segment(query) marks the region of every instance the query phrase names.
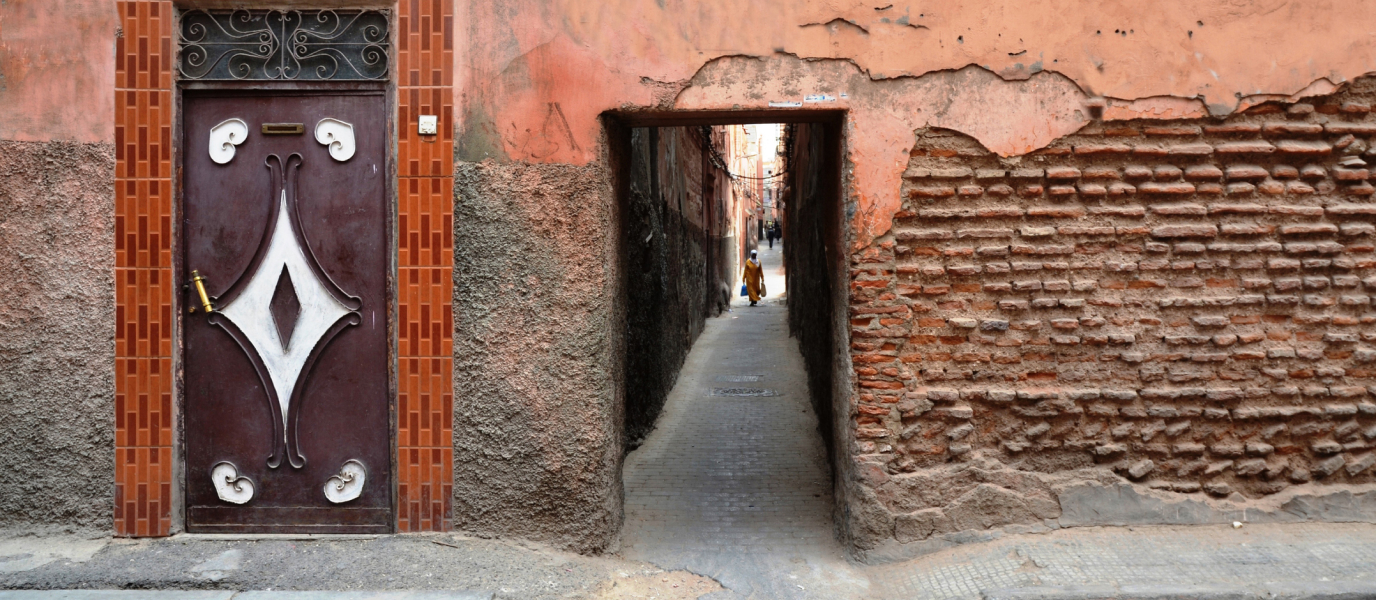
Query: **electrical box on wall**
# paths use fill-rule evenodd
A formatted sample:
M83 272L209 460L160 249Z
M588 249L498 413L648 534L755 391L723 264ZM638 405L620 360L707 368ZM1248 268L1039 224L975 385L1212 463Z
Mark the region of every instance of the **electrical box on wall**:
M423 135L437 135L437 115L419 115L418 130L418 134Z

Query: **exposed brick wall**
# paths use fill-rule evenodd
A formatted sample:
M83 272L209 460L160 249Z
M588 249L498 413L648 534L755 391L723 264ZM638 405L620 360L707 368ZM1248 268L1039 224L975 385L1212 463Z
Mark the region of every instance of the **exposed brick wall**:
M939 494L922 496L910 482L971 463L1046 474L1098 467L1162 491L1259 498L1301 483L1342 484L1376 481L1376 312L1370 297L1376 286L1376 204L1365 164L1376 153L1373 84L1363 80L1337 95L1294 104L1258 106L1228 120L1098 123L1022 159L1002 160L962 134L921 130L903 181L905 202L890 233L851 257L852 358L857 379L853 450L871 471L863 481L896 524L901 542L938 532L1008 521L1005 514L959 523L957 506L989 479L965 478ZM1045 487L1029 484L1017 491L1030 519L1057 515Z

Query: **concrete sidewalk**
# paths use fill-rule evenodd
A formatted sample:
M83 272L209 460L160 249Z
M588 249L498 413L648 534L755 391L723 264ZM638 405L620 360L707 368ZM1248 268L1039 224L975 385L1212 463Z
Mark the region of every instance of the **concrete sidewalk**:
M491 600L495 595L490 592L434 591L351 592L339 591L163 591L137 590L56 590L52 591L0 591L0 600Z
M683 563L689 571L617 557L589 557L515 543L450 536L383 536L370 540L220 540L189 538L135 541L27 538L30 552L12 555L15 540L0 540L0 590L0 600L319 600L548 600L582 598L601 600L659 599L664 600L813 597L868 600L1157 600L1174 599L1253 600L1271 599L1344 600L1376 597L1376 524L1245 524L1239 530L1228 526L1101 528L1066 529L1040 534L1013 535L958 547L906 562L874 566L856 564L815 551L761 549L753 553L697 549L651 557L650 562Z
M184 535L158 539L85 539L66 537L6 537L0 531L0 591L0 600L24 599L123 600L148 597L157 600L233 599L238 600L313 600L317 598L341 598L345 600L464 600L483 599L560 600L568 598L623 600L642 597L695 598L722 588L709 578L682 571L670 572L652 565L605 556L582 556L534 544L433 534L336 537L326 536L206 536ZM43 592L37 590L81 590Z
M911 561L866 569L875 598L930 599L1076 599L1237 598L1376 598L1376 524L1244 524L1239 529L1228 526L1179 526L1065 529L1045 534L1019 535L955 548Z

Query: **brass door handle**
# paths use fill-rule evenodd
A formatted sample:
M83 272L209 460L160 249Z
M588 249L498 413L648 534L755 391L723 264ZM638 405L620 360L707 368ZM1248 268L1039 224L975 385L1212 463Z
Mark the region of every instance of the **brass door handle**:
M214 309L209 298L204 285L205 277L199 274L198 270L193 270L191 280L195 287L204 312L211 313ZM189 312L194 313L197 307L191 305Z

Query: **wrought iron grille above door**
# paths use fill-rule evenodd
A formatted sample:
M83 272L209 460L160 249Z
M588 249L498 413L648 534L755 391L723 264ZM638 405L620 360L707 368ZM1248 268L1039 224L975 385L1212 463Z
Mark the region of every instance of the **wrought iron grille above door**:
M189 10L180 15L178 73L185 80L384 80L388 77L389 61L390 24L387 12L374 10Z

